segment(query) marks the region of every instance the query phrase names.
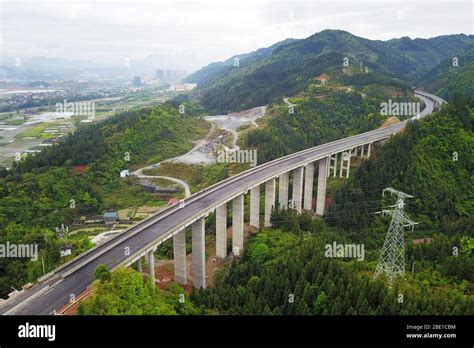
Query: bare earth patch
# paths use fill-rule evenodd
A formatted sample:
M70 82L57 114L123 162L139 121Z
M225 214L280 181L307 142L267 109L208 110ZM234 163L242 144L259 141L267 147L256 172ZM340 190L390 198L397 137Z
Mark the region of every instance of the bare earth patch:
M382 128L387 127L400 122L401 121L397 118L398 117L392 116L385 120L379 128Z

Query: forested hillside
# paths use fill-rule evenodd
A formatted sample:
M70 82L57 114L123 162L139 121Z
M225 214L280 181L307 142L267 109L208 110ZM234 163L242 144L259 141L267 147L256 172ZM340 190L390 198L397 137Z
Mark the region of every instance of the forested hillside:
M194 292L190 298L205 311L227 314L311 314L335 315L377 314L400 315L418 314L474 315L474 264L473 201L474 183L472 178L474 141L472 124L474 112L469 109L470 102L464 99L455 99L441 112L421 121L409 124L405 132L396 136L383 146L377 147L375 155L353 173L347 183L340 188L324 220L316 219L305 213L299 215L292 211L276 209L272 215L273 229L259 232L248 240L242 259L233 263L231 269L217 278L215 287ZM405 236L407 265L405 279L398 278L391 288L384 278L372 279L389 221L373 213L394 203L393 198L381 198L382 189L390 185L416 197L407 201L406 214L419 223L414 232L407 232ZM356 243L365 247L365 259L331 258L325 254L326 246L335 243ZM414 238L433 238L431 243L413 243ZM453 151L459 155L456 161Z
M259 164L304 149L374 129L407 118L411 115L381 115L381 103L418 101L412 93L415 83L449 100L449 104L436 114L408 125L405 130L385 143L374 146L371 159L364 162L358 157L347 181L332 179L328 182L328 211L323 218L276 208L272 213L273 229L265 228L248 238L243 256L234 259L231 267L220 271L211 288L194 292L184 304L176 300L185 291L174 283L164 292L143 282L141 275L130 269L120 269L112 274L102 267L96 272L95 293L79 307L79 314L321 314L325 315L388 314L474 314L474 221L474 165L473 108L474 36L458 35L412 40L406 37L387 41L370 41L339 30L326 30L303 40L289 40L206 67L189 77L188 82L199 82L199 92L182 95L161 106L124 112L99 123L81 127L58 144L14 164L10 171L0 167L0 243L38 244L40 261L11 258L0 258L0 297L49 271L92 246L87 235L70 241L57 235L55 229L84 215L96 215L108 210L166 203L133 184L133 178L121 179L120 172L125 169L135 169L185 153L193 147L193 141L204 138L211 126L200 117L205 113L223 113L269 104L265 116L239 128L238 144L243 149L257 149ZM419 225L406 236L407 276L390 287L384 279L373 281L372 277L387 230L388 221L376 212L394 203L390 197L380 197L385 187L392 187L413 195L406 205L407 214ZM173 163L149 170L144 174L173 176L187 181L194 191L248 168L237 163L201 166ZM364 245L366 253L362 260L326 257L324 250L332 242ZM214 242L215 214L211 213L206 222L207 244ZM170 238L156 253L158 257L172 258L172 242ZM61 258L59 251L66 243L72 245L72 256ZM212 136L229 141L231 132L216 129ZM176 108L186 103L186 115L180 114ZM186 247L192 251L189 233ZM459 64L453 66L453 55Z
M289 106L282 102L271 105L267 112L266 121L261 127L251 130L246 134L243 144L249 148L256 148L259 156L259 164L300 150L352 135L368 131L379 127L387 117L380 114L380 102L389 97L383 93L384 89L380 88L376 94L368 89L364 95L360 92L349 92L338 89L334 90L324 87L322 93L328 93L323 98L313 94L317 91L310 86L308 94L289 99L289 103L294 107L291 113ZM407 92L398 90L404 100L410 100ZM399 99L392 96L393 100Z
M394 187L415 197L408 202L407 210L414 220L420 222L423 229L443 226L447 228L452 227L467 232L473 227L474 203L474 180L472 176L474 165L473 111L469 109L469 105L473 105L471 101L461 98L452 99L442 111L421 121L408 124L406 132L396 136L387 144L377 148L377 157L366 162L356 171L336 195L332 209L339 210L347 206L358 205L358 211L352 214L349 208L347 213L334 219L334 225L346 228L368 228L375 218L366 202L370 203L379 200L383 187ZM364 208L370 211L366 214L360 214L359 210Z
M194 74L202 92L202 103L211 113L224 113L270 103L274 98L292 95L307 88L314 78L320 74L329 70L338 71L342 78L343 71L349 66L344 65L344 57L351 68L356 68L365 73L354 77L354 71L349 72L345 71L346 79L356 85L367 85L376 82L406 84L413 82L443 60L460 52L474 47L474 36L458 35L442 36L430 39L411 39L406 37L387 41L373 41L355 36L347 32L338 30L326 30L301 40L286 41L265 55L249 55L247 62L243 57L237 66L226 65L212 70L206 68Z
M464 315L474 314L474 298L466 295L467 291L465 284L439 276L434 282L428 274L416 274L414 279L408 274L408 280L397 282L392 289L382 280L372 281L374 262L349 261L342 259L328 258L324 256L325 246L336 240L341 243L350 241L315 224L310 224L284 231L279 229L265 230L252 237L248 242L242 260L234 263L227 274L221 276L215 287L193 292L191 296L192 302L206 313L217 313L227 315L415 315L425 314ZM298 224L298 216L294 221Z
M111 273L103 265L98 267L96 274L96 283L92 286L96 289L93 295L81 303L78 309L78 315L181 315L198 314L199 312L192 304L189 300L184 301L180 301L179 297L182 293L181 287L175 285L171 286L164 292L148 283L144 283L142 276L131 268L121 268Z
M237 72L231 68L237 64L242 67L248 65L257 60L266 58L276 49L295 41L295 39L287 39L265 48L261 48L253 52L234 56L222 62L214 62L200 69L187 77L186 76L185 82L190 83L195 83L200 84L205 83L209 83L219 75L227 74L230 75Z
M120 171L143 162L154 163L183 153L192 148L192 140L203 137L208 132L208 126L199 119L190 115L182 115L174 107L164 106L125 112L100 123L87 126L70 135L61 143L15 164L11 171L1 170L0 185L0 243L37 243L40 255L44 257L46 271L50 270L60 262L69 258L59 259L59 247L62 242L56 238L54 231L56 227L70 223L73 218L85 214L101 214L106 209L114 209L141 205L150 200L150 196L139 187L127 184L119 175ZM12 286L18 287L43 275L41 261L35 262L22 259L0 258L0 296L4 296ZM78 241L70 241L73 245L73 256L91 247L88 236ZM75 170L73 165L88 165L85 172ZM74 208L71 208L71 200L74 200Z
M445 59L424 76L420 79L419 83L425 87L429 91L445 99L450 99L457 95L461 95L470 99L474 99L474 49L461 52L455 56Z

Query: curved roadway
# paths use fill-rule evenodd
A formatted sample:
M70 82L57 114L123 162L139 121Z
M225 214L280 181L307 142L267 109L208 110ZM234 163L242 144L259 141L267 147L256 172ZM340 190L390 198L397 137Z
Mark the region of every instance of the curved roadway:
M251 188L278 176L282 173L333 154L349 150L354 147L388 138L405 127L408 119L393 125L321 145L298 152L255 167L218 183L199 192L184 200L184 205L175 205L135 225L108 241L80 255L41 278L36 285L3 303L0 308L0 314L51 314L68 303L73 296L78 296L92 283L94 271L99 264L103 263L110 269L129 264L148 251L194 221L206 215L216 207L247 191ZM426 108L412 119L421 118L433 112L436 103L443 104L443 100L427 93L415 92L419 98L425 102ZM129 248L131 256L125 255L125 248Z

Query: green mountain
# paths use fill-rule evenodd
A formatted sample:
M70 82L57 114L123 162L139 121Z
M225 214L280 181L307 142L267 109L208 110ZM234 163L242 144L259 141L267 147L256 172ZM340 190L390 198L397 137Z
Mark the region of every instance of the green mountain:
M420 121L410 123L404 133L397 135L384 145L377 147L371 158L351 173L351 177L338 191L329 211L322 220L307 213L297 214L295 210L275 209L272 213L272 229L265 228L248 238L241 259L232 263L215 282L212 287L191 293L191 300L206 313L230 315L472 315L474 311L474 272L473 196L474 182L472 177L474 144L473 129L474 114L467 100L459 98L452 101L440 112ZM393 197L381 197L382 188L391 186L414 195L414 199L407 199L406 212L413 220L420 223L414 230L405 232L406 271L404 278L399 278L390 287L383 277L372 280L389 222L375 212L394 203ZM363 259L327 255L326 250L334 243L345 245L355 243L364 247L365 253ZM413 243L414 238L432 238L430 243ZM453 157L453 152L457 152L459 157Z
M474 99L474 49L461 52L457 56L448 58L444 60L436 66L424 76L420 79L420 83L429 91L446 99L450 99L456 95L461 95L467 98Z
M326 30L301 40L287 40L273 46L262 54L254 53L240 59L239 66L233 66L230 59L224 66L213 65L202 69L189 77L189 81L197 82L202 92L202 103L211 112L227 112L270 103L275 97L290 96L305 89L318 76L323 73L329 74L330 78L343 84L357 85L382 84L403 84L403 81L414 82L443 60L463 50L474 48L474 37L461 34L444 36L428 39L411 39L407 37L385 41L365 39L340 30Z
M166 204L166 200L154 194L149 194L129 180L122 180L119 175L121 170L150 163L155 163L185 153L193 147L192 141L204 137L209 127L196 117L180 114L177 109L167 105L128 111L118 114L106 120L79 128L76 132L67 136L65 140L33 156L28 157L15 165L9 172L0 167L0 244L7 242L19 244L37 243L47 272L68 259L59 257L59 247L67 241L57 238L53 229L63 224L71 226L72 221L82 215L97 215L110 208L117 209L140 206L146 203L158 205ZM27 259L0 258L0 298L11 291L11 286L18 287L43 275L42 262L31 262ZM88 235L78 233L66 238L73 248L73 257L92 246ZM77 171L75 165L87 165L86 171ZM71 200L75 202L71 209Z
M238 61L239 66L245 66L257 60L268 57L275 49L295 41L295 39L287 39L265 48L261 48L253 52L233 56L230 58L222 62L215 62L208 65L195 72L187 77L186 76L185 82L192 83L202 84L211 79L219 74L229 73Z
M241 144L248 148L257 149L259 164L287 155L294 152L352 135L362 133L380 127L388 117L380 114L380 103L388 98L384 95L373 95L370 90L366 91L363 97L359 92L335 91L328 91L324 98L312 95L290 98L289 101L293 106L292 114L287 104L281 101L273 103L267 110L266 115L261 122L260 127L248 130L241 138ZM409 95L402 95L405 101ZM397 101L397 97L390 97Z
M394 187L415 197L407 201L407 211L414 221L420 222L420 228L425 229L431 228L454 232L459 230L472 235L474 207L473 201L474 181L472 174L474 163L474 142L473 129L474 119L473 102L461 98L455 98L443 110L420 121L409 123L404 133L396 136L387 144L376 148L376 157L364 162L361 166L334 197L334 203L329 210L329 215L334 211L339 211L345 207L357 205L358 211L348 209L345 215L334 215L333 222L338 227L352 229L370 227L375 218L371 203L380 201L381 191L387 187Z

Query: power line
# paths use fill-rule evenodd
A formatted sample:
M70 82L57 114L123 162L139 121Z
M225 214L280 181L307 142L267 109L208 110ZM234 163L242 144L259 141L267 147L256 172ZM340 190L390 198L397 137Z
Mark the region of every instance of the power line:
M381 274L385 274L391 285L398 275L404 277L405 271L405 256L404 233L404 228L409 226L413 230L415 223L404 213L404 198L412 198L413 196L391 188L387 188L383 190L383 196L387 191L397 196L397 200L393 210L389 210L385 209L380 212L384 215L388 214L392 216L392 218L385 241L383 245L382 250L376 270L373 277L374 279L378 278Z

